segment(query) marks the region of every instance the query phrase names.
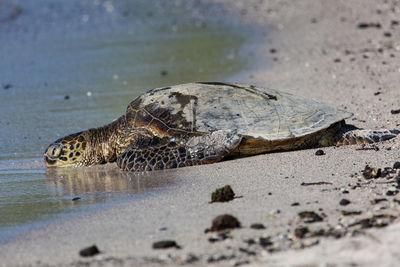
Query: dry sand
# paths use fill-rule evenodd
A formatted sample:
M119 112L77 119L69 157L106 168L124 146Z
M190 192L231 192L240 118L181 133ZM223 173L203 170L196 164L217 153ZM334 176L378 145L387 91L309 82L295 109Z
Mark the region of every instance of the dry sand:
M326 155L315 156L316 149L262 155L238 159L205 166L158 172L150 177L156 181L167 178L175 184L167 190L155 193L148 197L31 232L20 239L0 247L1 265L76 265L90 263L94 265L175 265L184 262L197 266L207 265L226 266L245 264L256 266L326 265L397 266L400 260L397 250L400 238L400 225L397 218L400 209L394 181L383 178L368 180L360 178L360 172L368 164L377 168L392 167L400 156L399 138L376 145L379 150L357 150L357 146L324 148ZM335 107L349 110L354 113L354 119L349 122L363 128L400 128L400 114L392 114L391 110L400 109L400 24L400 2L364 0L342 1L305 0L301 1L248 1L211 0L207 2L220 3L221 10L229 10L237 20L258 25L265 30L265 36L261 34L257 44L248 49L249 57L256 63L234 80L303 95ZM231 231L227 239L211 243L208 238L219 236L204 233L214 217L227 212L238 218L242 225L241 229ZM216 188L230 183L237 196L243 196L226 203L209 204L211 192ZM182 249L152 250L152 242L166 239L176 240ZM316 230L325 229L324 236L298 238L294 235L295 228L306 227L316 235ZM305 223L297 214L302 211L314 211L322 217L323 222ZM95 243L102 253L90 258L79 257L79 250ZM252 223L262 223L267 229L257 230L249 228ZM358 215L343 216L342 210L362 212ZM301 186L303 182L327 182L320 185ZM148 175L133 176L139 182L148 179ZM338 204L343 198L351 201L346 207ZM373 205L374 199L387 199ZM260 64L259 56L269 64ZM366 23L367 28L360 28L359 23ZM385 195L391 190L393 195Z

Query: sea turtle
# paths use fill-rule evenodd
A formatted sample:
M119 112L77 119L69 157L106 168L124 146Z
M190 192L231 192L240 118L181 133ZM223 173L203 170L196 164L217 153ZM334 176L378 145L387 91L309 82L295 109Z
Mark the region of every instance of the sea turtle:
M269 152L291 150L321 146L358 144L378 142L392 138L400 133L396 130L361 130L346 124L343 119L350 118L351 113L333 108L308 99L270 89L258 88L254 86L213 82L197 82L149 90L132 101L128 106L125 114L111 123L102 127L77 133L58 139L47 147L44 157L47 166L86 166L116 161L119 167L127 171L147 171L213 163L232 156L252 155Z

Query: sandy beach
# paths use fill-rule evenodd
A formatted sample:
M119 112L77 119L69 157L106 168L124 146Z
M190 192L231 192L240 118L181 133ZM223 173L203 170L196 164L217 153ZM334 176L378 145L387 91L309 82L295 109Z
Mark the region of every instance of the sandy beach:
M140 188L140 184L169 184L168 190L154 191L147 197L81 216L29 232L16 240L0 245L0 266L84 266L159 266L184 264L192 266L398 266L400 259L397 249L400 238L400 197L397 180L400 169L393 169L395 162L400 161L400 137L371 146L323 147L324 155L316 156L316 149L267 154L231 160L209 165L156 172L149 181L147 174L129 176ZM376 129L400 129L400 55L400 2L367 0L339 1L307 0L302 1L216 0L204 0L216 8L212 13L229 12L238 23L259 26L259 37L243 50L254 63L230 81L267 87L308 97L331 106L355 113L347 122L361 128ZM222 234L206 232L215 217L222 214L230 214L240 221L242 227ZM230 202L209 204L211 192L225 185L230 185L237 197ZM153 242L173 239L181 248L153 249ZM86 169L89 176L99 172L112 174L115 170L115 164ZM367 179L361 174L367 165L382 171L380 177ZM81 257L78 252L95 244L100 253L92 257ZM250 226L257 223L263 225L265 229Z

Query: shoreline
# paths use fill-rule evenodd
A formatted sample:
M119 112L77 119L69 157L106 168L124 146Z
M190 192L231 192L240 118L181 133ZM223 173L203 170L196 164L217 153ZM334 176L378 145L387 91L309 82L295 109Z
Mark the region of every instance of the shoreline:
M349 265L353 264L394 266L398 260L396 242L400 237L398 193L388 194L394 187L388 178L366 180L361 177L361 172L367 164L376 168L392 167L400 155L399 137L366 150L357 150L357 146L323 148L325 155L315 156L316 149L267 154L237 159L214 164L159 172L157 176L171 175L180 179L179 186L137 201L120 204L116 207L83 216L28 233L25 237L0 246L2 265L124 265L158 266L185 263L195 266L213 265L228 266L243 264L254 266L272 265L287 266L306 264L319 265L328 264ZM362 128L400 128L400 116L390 112L400 108L399 72L400 68L400 26L393 26L400 13L400 4L377 4L373 1L308 1L248 1L205 0L231 10L233 16L244 22L272 28L271 36L265 36L253 53L265 55L271 61L255 70L250 67L237 76L242 83L249 83L310 97L320 102L353 112L355 116L349 122ZM213 243L208 240L216 235L203 233L216 215L231 213L242 223L242 229L232 230L228 238ZM242 197L226 203L209 204L211 191L228 183L237 195ZM302 238L293 234L302 225L314 233L323 228L326 234L331 227L343 236L336 238L329 234ZM370 229L359 227L355 222L382 214L396 218L378 217L387 226L379 229L372 223ZM182 249L152 250L153 242L173 238ZM321 215L323 221L310 224L305 223L297 215L303 211L312 211ZM92 258L81 258L78 252L94 243L102 253ZM255 230L249 226L254 223L262 223L267 229ZM273 245L264 246L260 244L260 237L269 240ZM358 215L343 215L343 211L361 211ZM346 206L339 204L343 198L351 202ZM326 183L307 187L301 183ZM387 199L373 204L376 199ZM373 26L360 27L362 23ZM250 245L250 238L256 243Z
M80 185L77 181L68 183L61 176L60 181L52 181L45 172L42 153L50 142L67 134L103 125L122 115L130 101L144 90L157 87L197 80L216 80L234 73L245 63L236 55L244 38L242 32L232 32L226 25L225 18L208 19L198 11L207 8L194 1L116 1L111 4L107 0L93 1L72 0L67 3L52 4L48 1L32 2L9 0L22 9L20 16L0 23L0 40L4 40L2 50L6 56L0 63L2 71L0 111L3 115L0 122L3 127L0 137L3 141L0 159L0 196L0 213L4 215L0 219L0 242L6 237L12 236L8 226L25 229L60 218L67 214L89 210L98 203L113 201L113 196L136 191L134 187L125 182L125 187L113 187L122 176L118 174L106 179L105 174L96 174L104 180L80 175L86 186L80 193L88 192L79 203L69 201L75 196L73 191ZM96 192L89 191L97 180L100 187ZM19 112L22 105L25 112ZM110 186L110 180L115 182Z

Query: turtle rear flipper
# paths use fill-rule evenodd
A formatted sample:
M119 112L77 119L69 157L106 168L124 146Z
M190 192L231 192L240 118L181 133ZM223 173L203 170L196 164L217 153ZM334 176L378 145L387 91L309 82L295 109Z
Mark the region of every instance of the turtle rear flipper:
M358 129L350 125L345 125L341 131L337 132L332 131L328 132L322 137L320 141L320 145L325 146L329 146L333 145L340 146L346 145L367 144L375 143L388 140L393 138L400 134L400 130L390 130L386 129L376 130L372 130Z
M367 144L375 143L388 140L393 138L400 134L400 130L390 130L385 129L381 130L353 130L342 134L339 139L335 144L339 146L344 145Z
M219 130L200 136L195 136L184 138L160 138L156 136L152 138L144 137L128 148L125 152L121 154L117 160L117 164L122 170L134 172L147 171L176 168L197 165L214 163L220 161L239 145L242 138L240 135L231 131Z

